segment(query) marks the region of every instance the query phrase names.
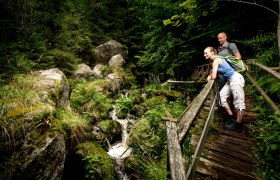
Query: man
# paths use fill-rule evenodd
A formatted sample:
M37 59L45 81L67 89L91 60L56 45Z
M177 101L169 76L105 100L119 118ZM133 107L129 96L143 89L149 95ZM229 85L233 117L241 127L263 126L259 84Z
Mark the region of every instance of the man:
M240 53L235 43L229 43L227 39L228 38L225 32L220 32L217 36L218 42L219 40L220 46L218 48L218 55L222 56L226 56L231 55L237 57L239 59L241 59L242 58Z
M219 34L218 32L217 38L220 44L220 45L217 50L218 54L218 55L223 56L227 56L231 55L237 57L239 60L242 57L235 43L229 43L227 39L228 39L227 34L224 32L220 32ZM223 77L223 76L218 75L217 81L218 83L218 87L219 91L221 90L226 82L226 81Z
M217 38L220 45L217 50L218 55L223 56L234 56L238 58L239 59L243 58L242 57L235 43L232 43L228 42L228 38L226 33L224 32L220 32L219 34L218 32ZM218 84L218 90L221 91L227 81L226 80L223 75L218 74L217 82ZM233 123L233 118L226 120L225 125L227 126ZM230 107L232 108L234 107L233 103L233 99L232 95L228 98L230 98ZM221 107L221 102L219 102L219 103Z

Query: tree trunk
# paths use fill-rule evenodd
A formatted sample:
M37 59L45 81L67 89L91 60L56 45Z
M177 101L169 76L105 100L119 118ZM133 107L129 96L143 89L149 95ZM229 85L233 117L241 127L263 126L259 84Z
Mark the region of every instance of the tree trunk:
M278 1L279 3L279 7L278 18L277 31L278 45L278 51L279 55L278 53L279 65L279 73L280 71L280 0Z

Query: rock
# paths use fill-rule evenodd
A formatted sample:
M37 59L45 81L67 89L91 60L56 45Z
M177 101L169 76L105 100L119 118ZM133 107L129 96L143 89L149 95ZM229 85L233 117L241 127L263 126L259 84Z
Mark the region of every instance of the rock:
M38 71L33 73L33 75L38 76L40 80L39 81L36 85L42 89L46 90L49 94L51 97L51 95L56 98L55 101L57 102L57 106L59 107L70 108L70 99L69 94L70 90L68 82L64 73L57 68L53 68L53 69Z
M62 134L57 131L53 137L46 135L42 141L39 137L38 139L31 138L28 134L22 147L18 154L16 154L15 158L18 162L22 162L19 168L21 172L18 178L23 179L29 179L46 180L44 179L60 180L62 176L64 168L64 164L66 155L65 144L64 138ZM17 175L15 175L15 179L17 179Z
M87 65L83 63L83 64L78 65L77 69L75 70L74 75L76 77L88 77L94 75L94 74L91 68Z
M109 66L113 67L118 66L122 66L125 62L125 61L122 56L123 55L118 54L116 55L115 55L111 58L109 62Z
M101 64L97 64L93 69L93 73L95 77L102 78L103 76L102 72L102 68L105 66Z
M122 84L123 84L123 80L122 79L119 75L115 73L110 73L112 74L108 74L105 79L109 84L109 90L112 92L114 92L120 89Z
M108 64L108 63L112 56L119 54L124 58L126 58L128 54L128 51L126 47L125 47L120 43L114 40L111 40L107 42L96 47L93 51L95 55L95 63L98 64L104 64L104 65Z

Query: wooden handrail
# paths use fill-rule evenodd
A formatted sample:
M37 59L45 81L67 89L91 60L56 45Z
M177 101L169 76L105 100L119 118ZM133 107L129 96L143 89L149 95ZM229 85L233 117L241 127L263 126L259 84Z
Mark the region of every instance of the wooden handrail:
M211 106L210 111L205 124L204 127L203 131L201 135L197 146L194 155L192 156L192 160L187 173L186 178L187 179L193 179L196 167L198 161L205 143L206 138L208 133L208 131L213 121L214 117L215 105L216 107L217 92L215 96L214 89L212 88L211 102Z
M203 103L205 102L206 98L208 95L214 84L214 81L210 79L198 96L194 99L192 104L190 105L189 110L185 112L183 116L179 116L181 117L177 126L178 126L178 134L179 142L181 143L187 132L189 131L190 127L198 113Z
M255 65L262 69L266 71L280 80L280 73L277 72L273 70L273 69L259 63L255 62L255 60L247 60L246 62L249 64Z
M210 80L205 86L201 92L192 102L177 120L178 124L172 121L166 121L166 128L168 148L168 155L169 165L171 172L171 179L176 180L185 180L189 178L185 176L192 176L196 166L196 157L200 156L201 150L203 146L205 138L206 138L209 126L212 121L208 119L206 125L206 131L201 135L202 139L199 146L197 146L197 150L192 163L188 170L188 174L185 173L185 164L180 145L186 134L189 130L191 125L194 121L206 99L210 93L214 86L214 80ZM215 104L215 98L211 97L213 103ZM213 111L213 108L210 109Z
M261 87L257 85L257 84L249 74L250 73L245 73L245 74L247 77L256 88L260 94L264 97L265 101L267 102L271 109L273 109L276 113L276 114L280 115L280 111L278 107L265 92Z

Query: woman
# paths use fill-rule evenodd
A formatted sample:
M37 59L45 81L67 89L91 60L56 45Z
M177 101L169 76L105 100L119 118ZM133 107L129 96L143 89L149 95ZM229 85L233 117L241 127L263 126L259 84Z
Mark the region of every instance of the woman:
M245 82L243 76L232 68L222 56L218 56L217 53L216 49L212 47L207 47L204 51L204 55L205 59L209 59L212 66L212 70L210 75L208 76L207 80L211 79L215 80L217 77L218 73L224 76L227 81L223 88L220 91L221 106L224 107L229 117L228 119L228 123L225 124L225 128L230 130L241 131L243 130L242 120L244 115L245 105L245 95L244 90ZM236 119L234 118L233 113L227 101L227 99L231 94L232 93L234 100L233 99L234 109L235 107L237 113L236 115Z

